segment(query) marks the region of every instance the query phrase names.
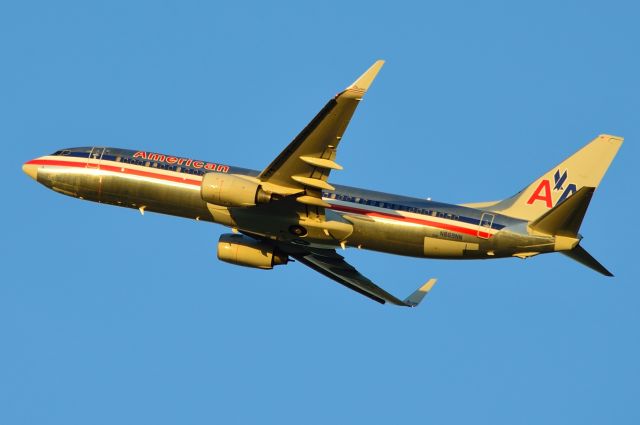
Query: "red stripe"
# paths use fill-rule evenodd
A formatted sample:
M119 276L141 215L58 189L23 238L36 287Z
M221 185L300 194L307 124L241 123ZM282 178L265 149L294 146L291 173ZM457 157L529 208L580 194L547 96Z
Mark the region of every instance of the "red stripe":
M358 208L348 207L334 204L330 208L345 212L351 212L368 216L389 219L404 222L419 224L438 228L466 234L473 236L478 236L478 231L473 229L427 220L395 215L384 213L371 211ZM490 238L493 235L489 235Z
M51 160L47 160L35 159L37 160L32 160L25 163L28 165L45 165L64 166L68 166L82 168L86 167L86 162L73 162L69 161Z
M168 181L188 184L197 186L201 186L201 180L194 180L181 177L168 175L152 172L129 168L108 165L101 163L99 167L93 168L125 174L153 178ZM85 162L79 162L55 160L46 160L36 159L28 162L25 164L41 165L63 166L81 168L89 168Z
M339 205L331 205L332 209L346 212L350 212L375 217L389 219L397 221L419 224L471 235L477 237L477 230L433 221L395 215ZM201 180L192 180L181 177L168 175L128 168L108 165L101 163L99 169L125 174L153 178L167 181L190 184L197 186L201 186ZM37 159L26 162L25 164L62 166L82 168L87 168L87 163L83 162L78 162L58 160L47 160Z

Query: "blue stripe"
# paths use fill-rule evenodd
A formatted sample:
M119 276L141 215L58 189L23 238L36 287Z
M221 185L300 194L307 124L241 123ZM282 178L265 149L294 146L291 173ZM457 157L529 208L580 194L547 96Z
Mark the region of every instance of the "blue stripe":
M427 210L434 211L437 213L454 215L456 217L440 217L436 215L437 218L443 218L453 221L457 221L474 225L480 225L480 219L473 218L450 213L445 210L437 210L433 208L429 208L417 207L399 204L398 201L390 202L368 199L359 196L361 202L354 202L350 200L338 199L338 197L348 196L353 197L350 195L336 193L336 200L347 202L357 205L374 206L374 207L396 212L397 211L404 211L420 215L426 217L435 217L430 214L424 214L418 210ZM493 222L490 229L501 230L506 226L495 222ZM397 209L384 206L386 204L392 204L398 207ZM323 192L322 197L330 197L330 192ZM370 201L378 204L375 205L371 205Z

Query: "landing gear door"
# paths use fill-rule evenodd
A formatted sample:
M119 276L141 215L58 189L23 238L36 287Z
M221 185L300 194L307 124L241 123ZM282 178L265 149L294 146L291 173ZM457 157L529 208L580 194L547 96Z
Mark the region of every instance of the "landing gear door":
M490 230L492 226L494 218L494 214L487 213L483 213L480 220L478 230L477 236L480 238L487 239L491 236Z
M103 147L94 147L91 152L88 159L86 166L86 168L91 168L98 169L100 165L100 162L104 153L105 148Z

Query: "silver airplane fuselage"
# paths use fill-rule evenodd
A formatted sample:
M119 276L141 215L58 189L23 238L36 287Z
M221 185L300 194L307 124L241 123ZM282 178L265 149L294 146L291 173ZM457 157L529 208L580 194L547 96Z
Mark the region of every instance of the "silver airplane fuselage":
M303 215L288 207L286 202L274 202L248 207L229 208L205 202L201 195L202 177L208 173L220 173L256 177L257 171L210 162L117 148L89 147L67 149L26 162L23 170L43 185L59 193L90 201L153 212L218 223L238 231L266 239L309 247L326 248L353 247L413 257L461 259L483 259L514 256L524 258L541 253L554 251L555 237L535 234L528 229L528 222L485 210L337 185L334 190L322 190L322 200L331 205L325 211L324 222L336 223L338 233L341 222L353 230L345 237L335 237L331 229L315 228L307 210ZM304 234L296 232L301 226L306 230Z
M336 160L338 147L354 112L385 62L379 59L350 85L331 99L280 153L261 171L151 152L102 147L86 147L65 149L27 162L22 166L25 173L52 190L76 198L153 212L218 223L231 228L234 234L221 234L217 248L218 259L236 265L266 269L294 260L348 288L377 302L410 307L416 307L433 287L437 279L431 278L406 298L397 298L366 277L336 252L337 248L353 247L413 257L453 259L527 258L542 253L559 251L570 258L606 276L613 275L580 245L579 229L593 194L623 141L621 137L602 134L513 196L499 201L456 205L332 184L329 180L331 171L344 169Z

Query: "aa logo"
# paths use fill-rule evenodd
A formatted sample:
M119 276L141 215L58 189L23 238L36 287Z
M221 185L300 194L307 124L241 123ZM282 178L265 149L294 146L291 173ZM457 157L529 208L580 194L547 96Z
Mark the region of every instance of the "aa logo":
M557 205L564 201L569 196L577 191L576 185L572 183L567 184L565 189L564 185L568 178L568 173L566 169L561 175L559 168L555 173L553 178L554 180L554 185L552 190L551 183L548 179L542 179L527 202L527 204L532 204L537 201L542 201L546 203L547 208L551 208L555 205ZM554 205L553 198L558 198ZM556 194L561 193L559 197Z

